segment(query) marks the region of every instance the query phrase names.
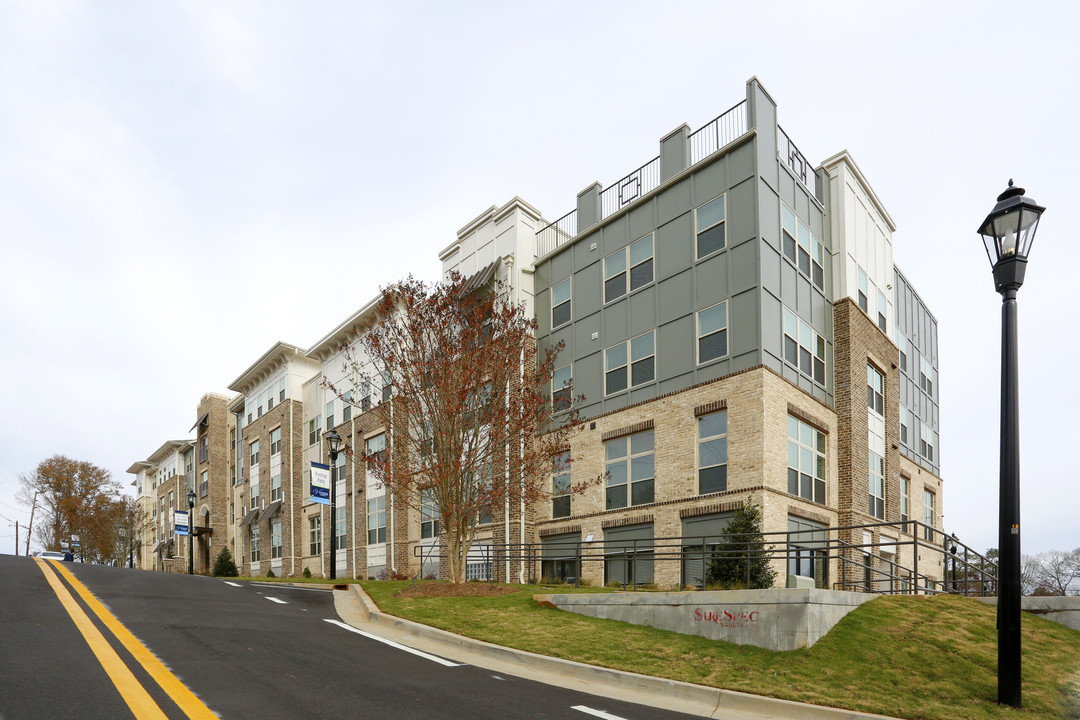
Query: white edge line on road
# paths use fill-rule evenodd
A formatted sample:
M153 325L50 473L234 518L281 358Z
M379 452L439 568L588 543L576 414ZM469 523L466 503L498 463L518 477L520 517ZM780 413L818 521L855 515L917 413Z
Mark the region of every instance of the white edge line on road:
M601 710L594 709L581 705L576 706L572 706L572 709L607 720L626 720L618 716L614 715Z
M266 599L279 604L288 604L287 602L274 597L266 596L265 595L265 599Z
M332 619L323 619L327 622L349 631L388 645L395 648L418 656L448 667L456 667L462 665L444 659L381 637L360 630L340 621Z
M228 581L224 581L224 584L229 585L235 587L242 587L242 585L240 584Z

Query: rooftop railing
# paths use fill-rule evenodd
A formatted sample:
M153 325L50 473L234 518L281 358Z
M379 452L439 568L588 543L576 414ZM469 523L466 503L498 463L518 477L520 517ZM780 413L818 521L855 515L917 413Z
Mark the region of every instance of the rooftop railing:
M744 100L688 136L689 146L688 167L694 165L735 140L747 132L747 104ZM658 156L604 189L600 194L600 220L605 219L637 201L658 187L662 183L661 158ZM573 210L554 222L542 228L536 233L538 257L542 257L578 235L577 211Z
M779 125L778 130L778 153L782 161L786 163L795 175L810 192L815 194L815 177L811 165Z

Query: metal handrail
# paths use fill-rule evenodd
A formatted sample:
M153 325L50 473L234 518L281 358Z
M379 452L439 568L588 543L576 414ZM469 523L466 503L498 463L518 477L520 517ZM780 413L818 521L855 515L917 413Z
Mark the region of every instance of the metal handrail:
M660 157L657 156L637 169L615 182L600 193L601 209L601 220L605 219L659 186L660 182Z
M787 164L793 173L808 190L815 194L816 179L811 165L804 155L791 140L778 124L778 153L781 160Z
M747 132L747 101L743 100L688 136L690 147L690 155L689 164L692 166Z

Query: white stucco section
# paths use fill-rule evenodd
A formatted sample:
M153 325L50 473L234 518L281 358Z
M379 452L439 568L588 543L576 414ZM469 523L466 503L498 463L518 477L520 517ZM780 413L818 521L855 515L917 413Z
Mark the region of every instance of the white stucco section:
M877 323L879 311L886 316L888 337L895 339L895 321L893 283L893 250L892 237L895 227L890 217L850 155L845 151L822 163L828 177L833 257L834 298L849 297L858 304L860 287L860 270L866 275L867 314Z
M516 197L501 207L492 206L458 231L456 241L441 252L442 272L444 279L452 271L456 271L467 278L498 259L504 260L497 279L510 284L515 301L523 303L528 316L533 316L533 282L532 267L536 257L536 232L546 224L540 212L521 199Z

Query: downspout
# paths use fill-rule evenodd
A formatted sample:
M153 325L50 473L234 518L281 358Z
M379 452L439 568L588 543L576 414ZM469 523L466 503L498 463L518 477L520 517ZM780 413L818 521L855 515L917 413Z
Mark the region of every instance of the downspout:
M295 577L296 573L296 514L295 499L296 469L294 463L293 449L294 445L294 414L296 409L291 397L290 364L286 363L286 385L287 391L286 400L289 404L288 412L289 424L289 455L290 481L289 485L290 505L288 516L290 520L290 576ZM303 468L300 468L300 482L302 483Z
M392 484L387 488L389 492L389 508L388 531L390 559L389 566L392 573L396 573L395 547L394 540L395 518L395 505ZM389 465L388 470L390 477L393 477L394 454L393 450L394 442L394 417L393 390L391 385L390 397L387 401L391 403L390 412L390 427L386 432L389 451Z

